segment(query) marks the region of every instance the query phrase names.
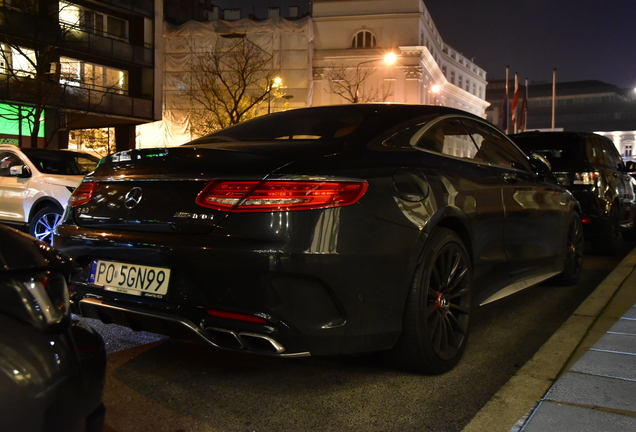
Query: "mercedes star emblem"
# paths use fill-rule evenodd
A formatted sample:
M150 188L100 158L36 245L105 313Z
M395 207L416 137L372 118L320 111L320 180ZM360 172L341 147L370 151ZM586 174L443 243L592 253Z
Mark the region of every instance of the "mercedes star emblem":
M142 198L142 189L138 187L134 187L125 195L124 204L127 209L131 209L138 205Z

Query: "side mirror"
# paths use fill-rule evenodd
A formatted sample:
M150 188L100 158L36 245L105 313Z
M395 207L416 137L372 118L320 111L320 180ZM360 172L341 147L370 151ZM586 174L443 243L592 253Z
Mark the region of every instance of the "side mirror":
M626 172L635 172L636 170L636 161L626 161L625 164Z
M538 174L543 175L547 175L551 173L551 165L549 161L542 154L532 152L529 157L529 162L534 171Z
M9 171L11 176L15 176L19 178L27 178L31 176L31 173L29 168L25 165L17 165L9 167Z

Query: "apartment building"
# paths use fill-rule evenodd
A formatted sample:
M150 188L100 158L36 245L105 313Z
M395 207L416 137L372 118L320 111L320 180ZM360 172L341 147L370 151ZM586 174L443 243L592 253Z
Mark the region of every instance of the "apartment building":
M135 148L135 125L161 119L162 67L156 68L162 56L163 0L0 0L0 141L16 145L55 148L68 148L69 130L92 128L114 128L117 149Z

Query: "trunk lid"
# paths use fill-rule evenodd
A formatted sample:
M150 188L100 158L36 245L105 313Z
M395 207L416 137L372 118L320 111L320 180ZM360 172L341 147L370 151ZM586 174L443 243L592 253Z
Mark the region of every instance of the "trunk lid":
M197 196L212 179L226 179L262 180L280 168L298 160L325 156L338 151L334 143L296 142L281 143L226 143L156 149L143 149L120 152L103 159L95 171L84 179L84 183L91 182L95 183L91 201L71 208L70 215L76 224L85 227L127 231L203 234L210 232L224 219L228 212L210 209L195 204Z

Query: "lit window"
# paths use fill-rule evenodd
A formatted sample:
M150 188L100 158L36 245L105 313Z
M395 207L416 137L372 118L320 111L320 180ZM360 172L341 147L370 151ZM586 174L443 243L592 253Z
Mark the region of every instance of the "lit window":
M11 50L11 56L12 68L15 74L19 76L29 76L33 77L36 72L36 58L35 51L25 48L12 47Z
M375 36L369 31L364 30L359 32L353 37L352 44L352 48L375 48L377 44Z
M60 82L64 84L107 92L113 92L123 94L127 93L128 79L128 72L126 71L89 63L66 57L61 57L60 61L61 67Z
M80 26L80 9L77 5L73 5L67 2L59 2L59 21L63 27L68 27L72 28Z
M68 28L80 29L94 34L124 40L128 40L129 24L127 20L98 12L64 1L59 1L59 21L62 26Z

